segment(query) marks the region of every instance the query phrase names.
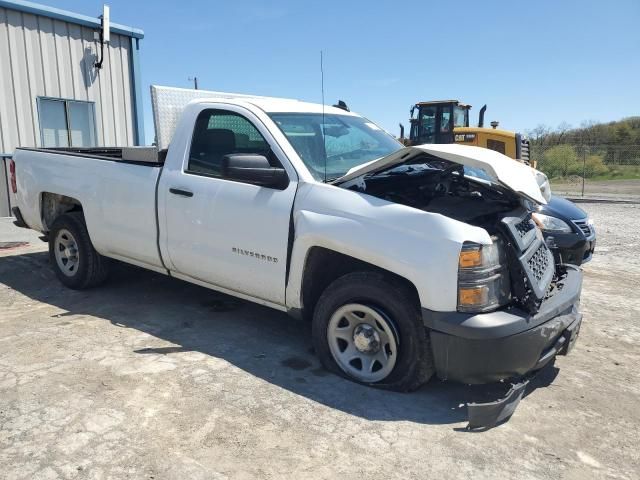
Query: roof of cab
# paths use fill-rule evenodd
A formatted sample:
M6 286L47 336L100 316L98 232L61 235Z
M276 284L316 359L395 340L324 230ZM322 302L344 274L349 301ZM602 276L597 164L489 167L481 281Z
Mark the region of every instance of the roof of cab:
M186 107L191 104L220 103L235 104L247 108L259 109L267 113L285 112L290 113L305 113L343 115L353 116L357 114L334 107L315 103L297 101L299 100L234 93L189 89L151 85L151 98L157 145L159 149L168 148L176 128Z
M439 100L425 101L417 102L416 105L432 105L445 104L454 103L458 105L458 106L471 108L472 106L471 105L462 103L457 100Z
M324 105L316 103L305 102L293 99L269 97L239 97L222 98L218 97L204 98L198 98L195 102L200 103L221 102L242 105L253 105L268 113L321 113L339 115L349 115L354 116L358 114L328 105Z

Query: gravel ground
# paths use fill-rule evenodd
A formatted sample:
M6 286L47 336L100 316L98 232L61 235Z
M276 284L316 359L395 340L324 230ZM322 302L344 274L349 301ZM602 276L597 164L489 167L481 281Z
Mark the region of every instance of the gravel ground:
M582 304L585 317L579 341L571 355L560 358L537 379L511 420L501 426L481 433L465 431L465 411L459 404L493 395L496 387L473 388L433 381L416 393L399 394L362 387L325 373L310 350L309 328L283 314L125 265L118 268L108 284L96 290L78 292L65 289L55 279L47 263L45 247L33 233L0 221L0 242L25 240L30 244L0 251L0 475L5 479L85 479L122 478L174 479L325 478L482 478L571 479L598 478L636 479L640 477L640 405L639 304L636 295L640 286L639 205L583 204L596 221L599 242L594 260L586 266Z
M599 181L587 179L584 188L584 193L585 197L595 198L612 199L626 201L640 202L640 179L604 180ZM582 179L579 177L575 177L575 181L567 183L558 183L552 182L552 190L557 194L569 196L573 195L580 196L582 192Z

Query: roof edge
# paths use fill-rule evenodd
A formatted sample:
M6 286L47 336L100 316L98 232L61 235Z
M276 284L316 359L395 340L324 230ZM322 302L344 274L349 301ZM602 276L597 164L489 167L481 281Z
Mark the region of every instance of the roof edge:
M0 7L51 18L67 22L95 28L101 28L101 22L99 18L75 13L65 10L36 3L23 0L0 0ZM129 26L111 23L110 30L113 33L141 39L145 36L143 30Z

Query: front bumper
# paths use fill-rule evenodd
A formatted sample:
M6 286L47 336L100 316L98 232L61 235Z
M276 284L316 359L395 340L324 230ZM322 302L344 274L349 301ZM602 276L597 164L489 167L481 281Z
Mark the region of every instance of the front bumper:
M561 290L543 302L538 312L532 316L519 309L513 308L482 314L469 314L454 312L437 312L422 309L423 322L430 332L436 372L441 379L457 381L470 384L487 383L520 376L543 367L558 354L566 354L572 347L579 332L582 316L578 310L582 281L582 272L577 267L566 265L566 276Z
M553 253L556 264L564 263L567 264L580 265L591 260L596 246L596 239L595 234L586 239L582 234L575 233L557 234L548 234L543 232L546 244Z

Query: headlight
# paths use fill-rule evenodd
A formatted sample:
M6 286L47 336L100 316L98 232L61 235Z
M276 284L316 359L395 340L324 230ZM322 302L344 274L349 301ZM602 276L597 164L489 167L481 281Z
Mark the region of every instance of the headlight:
M551 196L551 189L549 181L547 176L541 171L535 170L535 176L542 195L545 200L549 203Z
M484 312L495 309L507 303L510 298L509 278L501 242L497 237L492 237L493 243L489 245L482 245L470 242L465 242L459 255L458 300L458 310L465 312Z
M548 232L561 233L571 233L572 231L571 227L567 223L562 220L555 217L535 212L532 216L537 225L544 231Z

